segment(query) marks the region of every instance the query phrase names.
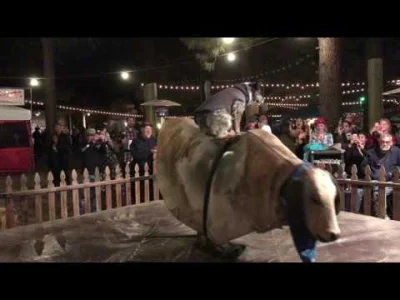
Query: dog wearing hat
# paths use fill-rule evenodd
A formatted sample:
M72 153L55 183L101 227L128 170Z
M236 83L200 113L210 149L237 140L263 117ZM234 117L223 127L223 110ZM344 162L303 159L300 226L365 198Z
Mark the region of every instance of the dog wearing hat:
M261 91L261 85L258 81L254 83L245 83L237 84L232 87L227 88L213 95L200 106L195 112L195 121L202 131L208 135L218 138L223 138L240 133L240 125L243 114L247 106L255 104L261 105L264 101Z

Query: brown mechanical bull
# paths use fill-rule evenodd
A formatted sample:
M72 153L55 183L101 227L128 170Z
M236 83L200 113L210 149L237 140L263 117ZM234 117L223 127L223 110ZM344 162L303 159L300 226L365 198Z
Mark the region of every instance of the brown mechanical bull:
M238 255L245 249L231 245L230 241L253 232L262 233L286 225L290 226L296 247L297 243L295 236L296 230L300 228L316 240L327 242L336 240L340 234L337 218L340 195L338 187L330 174L323 170L306 165L299 159L273 135L260 129L248 132L230 141L214 139L202 133L191 119L170 119L164 125L159 134L158 140L157 169L156 179L166 205L172 214L180 221L198 232L200 246L221 255L230 254Z

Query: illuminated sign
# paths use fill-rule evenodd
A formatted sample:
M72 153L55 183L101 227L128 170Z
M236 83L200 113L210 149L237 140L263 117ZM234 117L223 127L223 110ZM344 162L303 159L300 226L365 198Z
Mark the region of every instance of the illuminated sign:
M24 89L4 88L0 88L0 105L24 105L25 103L24 93Z

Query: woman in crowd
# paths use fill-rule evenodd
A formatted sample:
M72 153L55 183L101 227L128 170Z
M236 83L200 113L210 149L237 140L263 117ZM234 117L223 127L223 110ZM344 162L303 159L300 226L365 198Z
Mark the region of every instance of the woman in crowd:
M351 169L354 164L357 168L357 172L358 178L364 178L364 170L361 170L360 166L364 159L365 153L364 149L366 140L365 134L361 133L358 134L354 132L351 136L350 142L345 150L344 157L345 167L345 171L349 178L351 175Z

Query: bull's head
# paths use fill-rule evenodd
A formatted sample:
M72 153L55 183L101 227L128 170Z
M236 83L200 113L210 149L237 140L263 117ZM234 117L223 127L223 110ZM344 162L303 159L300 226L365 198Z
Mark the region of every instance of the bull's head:
M340 199L341 195L339 189L332 176L326 171L317 168L307 167L300 170L296 176L290 179L290 186L287 187L282 195L286 201L286 209L288 221L296 249L303 261L311 262L315 260L315 245L317 240L324 242L332 242L338 239L340 235L340 229L338 224L337 215L339 212Z

